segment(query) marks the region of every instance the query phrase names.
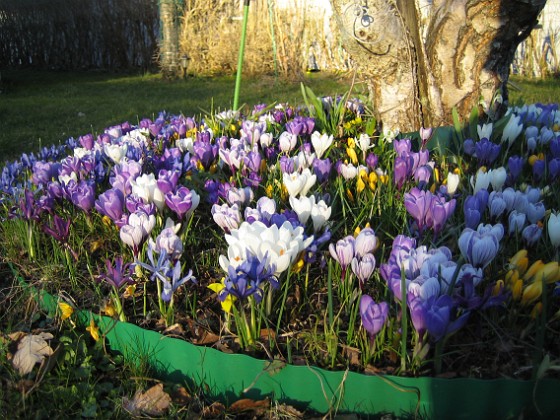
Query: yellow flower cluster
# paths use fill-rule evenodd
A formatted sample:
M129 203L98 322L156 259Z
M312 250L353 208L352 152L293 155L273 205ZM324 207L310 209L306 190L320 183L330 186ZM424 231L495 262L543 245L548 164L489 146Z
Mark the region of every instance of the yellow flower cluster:
M557 261L553 261L546 263L541 260L537 260L529 266L529 261L527 249L521 249L510 260L509 269L506 273L504 280L499 280L499 284L511 290L513 301L520 301L522 306L527 306L531 304L535 304L530 316L535 317L542 309L542 304L539 300L543 292L543 284L551 284L560 281L560 267Z

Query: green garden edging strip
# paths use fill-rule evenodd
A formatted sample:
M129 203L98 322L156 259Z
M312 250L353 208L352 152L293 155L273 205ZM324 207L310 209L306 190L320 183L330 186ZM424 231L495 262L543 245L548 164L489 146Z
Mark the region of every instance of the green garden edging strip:
M133 324L120 322L109 317L96 315L81 309L77 314L77 322L82 325L89 325L92 316L113 351L121 352L126 360L134 362L140 355L152 365L162 379L202 388L205 395L229 405L240 398L259 400L268 397L278 402L291 405L301 410L308 410L321 413L352 413L367 415L390 413L399 416L416 416L432 418L476 419L515 418L522 416L529 418L552 418L560 409L559 391L560 380L544 379L537 381L525 381L509 379L484 380L463 378L459 379L447 379L427 377L413 378L390 376L370 376L347 371L327 371L316 367L287 365L279 361L260 360L241 354L227 354L211 348L194 345L183 340L167 337L157 332L143 329ZM52 317L57 311L57 298L43 291L27 286L33 291L40 306ZM18 276L19 281L26 285L25 281Z

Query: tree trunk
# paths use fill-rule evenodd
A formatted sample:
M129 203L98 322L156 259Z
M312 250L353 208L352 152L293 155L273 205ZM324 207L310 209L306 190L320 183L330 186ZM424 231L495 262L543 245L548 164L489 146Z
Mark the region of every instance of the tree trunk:
M456 107L460 115L468 115L473 107L481 105L484 111L500 116L506 111L508 102L507 85L510 66L519 43L528 36L537 22L537 17L546 4L545 0L409 0L331 0L335 16L341 29L344 45L354 60L362 77L366 80L377 117L385 128L406 132L417 130L421 127L434 127L451 124L452 109Z
M178 8L176 0L160 0L159 4L161 32L159 58L159 62L162 73L165 78L173 78L179 76L179 53Z

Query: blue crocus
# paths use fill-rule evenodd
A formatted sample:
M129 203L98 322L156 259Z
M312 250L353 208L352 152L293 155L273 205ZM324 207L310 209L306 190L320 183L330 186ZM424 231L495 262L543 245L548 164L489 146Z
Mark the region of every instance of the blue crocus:
M475 154L477 158L479 166L490 165L495 161L499 154L501 150L501 146L494 143L490 141L486 138L483 138L475 144Z
M228 295L232 295L240 299L244 299L252 295L257 303L262 300L264 283L269 282L272 288L277 288L279 284L277 279L274 275L276 268L274 264L269 264L267 255L261 261L254 255L247 251L247 258L239 265L235 267L231 265L228 268L228 275L224 282L224 287L218 294L219 299L224 302Z
M445 295L431 297L425 304L425 321L427 330L436 342L464 326L468 319L470 312L466 311L459 315L456 304L451 296Z
M499 242L503 235L503 226L498 224L501 228L501 236L498 232L491 229L487 229L481 224L476 231L470 228L465 228L461 234L458 241L459 248L463 256L470 264L476 268L485 268L494 259L498 252L499 248Z
M182 273L181 266L180 262L176 262L174 268L167 274L171 277L162 279L163 287L161 294L161 299L166 302L171 301L173 294L180 286L189 281L196 283L196 278L192 274L192 270L189 270L186 276L182 277Z

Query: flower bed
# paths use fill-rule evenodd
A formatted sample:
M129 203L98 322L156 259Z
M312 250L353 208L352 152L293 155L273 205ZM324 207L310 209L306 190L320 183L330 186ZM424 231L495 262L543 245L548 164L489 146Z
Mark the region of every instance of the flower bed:
M358 390L362 381L392 382L406 388L414 376L430 384L406 409L429 403L443 380L427 377L533 379L516 385L528 396L544 375L553 375L559 347L558 254L560 227L557 213L560 165L560 113L555 106L534 105L513 109L501 120L491 121L472 115L469 125L397 137L376 132L376 124L358 100L317 98L307 91L308 107L259 106L246 115L230 111L198 119L161 114L156 120L110 127L97 137L89 134L9 163L2 171L2 232L7 260L17 265L22 276L57 297L62 318L69 319L76 308L104 314L227 353L244 353L258 359L256 373L246 373L242 387L253 377L251 392L279 396L262 383L266 377L285 385L284 372L317 372L316 367L335 371L327 393L328 406L310 407L321 412L333 409L341 378L355 377ZM106 317L96 319L114 348L124 349L118 338L129 333L112 334ZM179 366L175 368L192 379L201 375ZM530 397L523 397L518 413L534 402ZM133 331L133 325L117 323L115 329ZM193 347L205 358L215 350ZM370 400L376 411L393 410ZM358 411L355 400L342 411ZM148 335L148 331L134 329L133 337ZM94 320L89 331L98 333Z

